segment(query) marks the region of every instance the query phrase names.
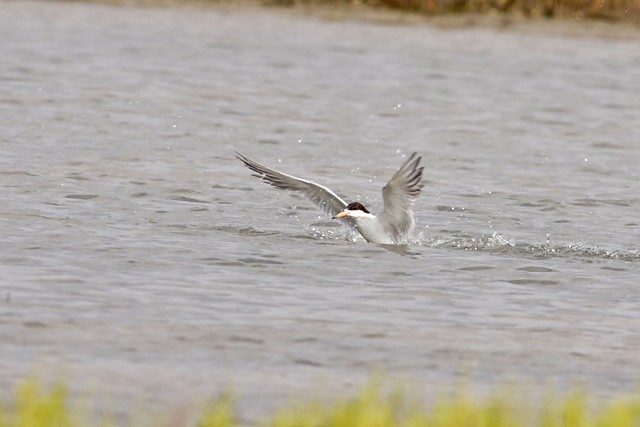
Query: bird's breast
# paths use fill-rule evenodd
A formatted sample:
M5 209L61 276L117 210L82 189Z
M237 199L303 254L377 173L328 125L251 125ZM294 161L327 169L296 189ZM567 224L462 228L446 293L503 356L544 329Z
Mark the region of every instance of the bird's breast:
M379 244L394 244L396 243L389 234L385 231L383 226L376 216L372 216L371 218L365 217L357 218L356 222L356 226L361 235L369 242Z

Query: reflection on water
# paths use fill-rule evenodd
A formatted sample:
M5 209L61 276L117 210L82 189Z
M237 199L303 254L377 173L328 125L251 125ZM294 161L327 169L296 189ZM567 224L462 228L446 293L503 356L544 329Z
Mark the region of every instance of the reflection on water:
M440 31L420 26L380 26L351 22L320 22L255 12L222 14L214 10L113 8L73 3L8 2L0 10L0 113L2 120L0 168L2 238L0 299L1 383L7 386L34 369L64 369L79 385L161 405L183 396L208 395L234 383L251 418L277 403L321 386L330 392L359 384L375 366L419 384L449 384L468 374L481 387L508 377L529 383L583 379L603 394L631 388L638 373L640 303L638 293L640 255L638 246L640 127L640 53L635 42L569 39L482 30ZM307 201L268 187L250 177L223 141L281 170L317 181L378 211L381 204L380 190L404 154L416 150L424 154L426 187L416 206L417 233L411 246L387 248L368 244L319 214Z

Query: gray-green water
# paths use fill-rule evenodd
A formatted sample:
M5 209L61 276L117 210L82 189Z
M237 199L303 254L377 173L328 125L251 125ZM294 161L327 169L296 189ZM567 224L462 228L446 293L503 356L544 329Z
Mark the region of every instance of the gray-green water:
M171 407L234 385L250 418L292 397L359 386L374 367L419 386L449 385L467 376L480 388L512 377L525 384L586 382L597 392L617 393L635 389L640 372L640 47L638 42L555 37L483 30L442 31L423 26L384 26L353 22L321 22L256 11L231 13L193 9L117 8L73 3L4 1L0 8L0 241L0 385L11 386L26 374L63 372L77 390L97 390L119 406L141 401ZM407 153L416 150L425 156L427 186L416 207L416 243L403 254L355 240L306 202L260 183L236 160L224 141L267 165L323 183L349 199L361 199L374 211L380 210L380 189Z

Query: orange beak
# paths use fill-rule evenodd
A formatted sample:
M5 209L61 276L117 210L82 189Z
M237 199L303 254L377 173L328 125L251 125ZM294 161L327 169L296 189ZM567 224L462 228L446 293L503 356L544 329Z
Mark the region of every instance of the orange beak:
M340 212L333 218L338 219L348 216L347 215L349 214L344 210Z

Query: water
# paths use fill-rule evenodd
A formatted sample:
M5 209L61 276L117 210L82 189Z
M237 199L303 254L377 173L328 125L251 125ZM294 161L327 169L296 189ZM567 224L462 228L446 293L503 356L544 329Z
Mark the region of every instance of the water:
M387 26L353 22L327 22L260 11L227 12L205 9L134 9L69 3L5 2L0 9L0 118L1 248L0 255L0 383L6 388L33 371L45 377L61 370L76 390L97 390L109 405L125 412L137 402L173 408L211 396L230 385L236 388L246 417L254 419L291 398L360 387L374 368L428 390L467 378L481 390L508 378L526 384L586 382L596 393L615 394L635 389L640 371L640 249L640 52L637 39L612 41L476 29L444 31L424 26ZM415 244L396 252L356 239L303 200L259 183L234 157L225 141L264 164L321 182L351 200L361 200L375 212L381 205L380 189L410 151L424 154L426 188L416 207Z

